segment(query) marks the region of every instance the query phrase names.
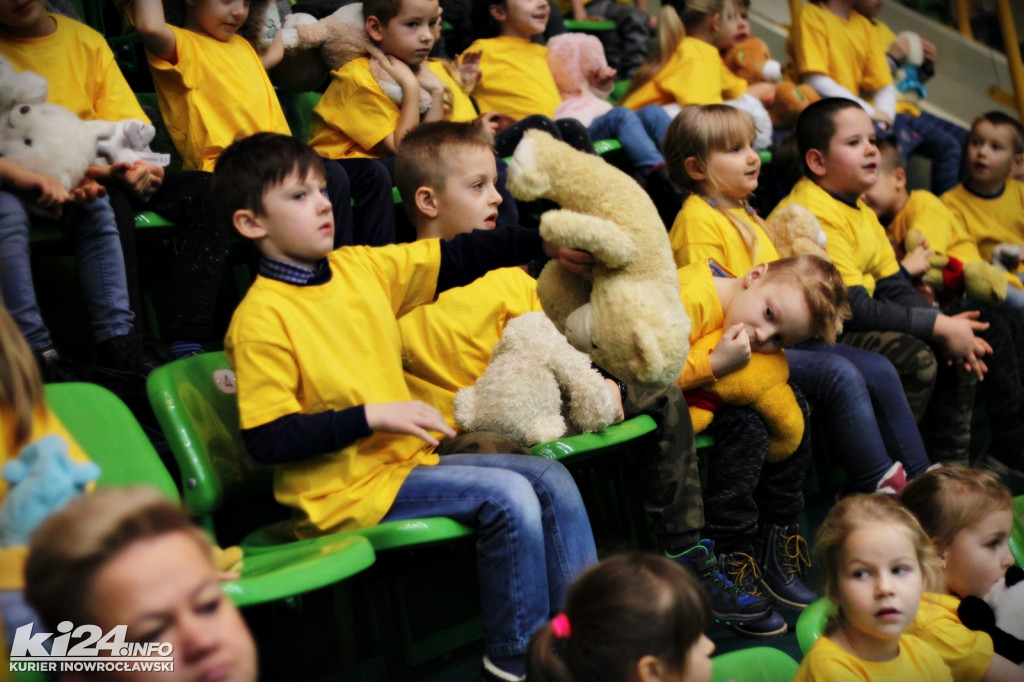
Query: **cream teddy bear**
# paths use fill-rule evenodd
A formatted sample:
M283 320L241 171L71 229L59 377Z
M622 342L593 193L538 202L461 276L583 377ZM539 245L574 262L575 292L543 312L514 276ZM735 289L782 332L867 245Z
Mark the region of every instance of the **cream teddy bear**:
M590 252L596 262L588 276L572 273L553 262L547 264L538 279L537 292L545 312L578 350L588 353L594 362L621 380L648 388L664 388L679 376L687 355L690 322L679 296L678 278L669 240L655 206L634 179L597 157L579 151L539 130L528 130L515 151L509 167L507 186L514 196L525 201L546 197L562 207L542 214L540 224L541 237L553 243Z
M827 238L817 218L804 206L793 203L774 211L768 220L769 233L780 258L803 254L812 254L830 262L830 258L826 250Z
M455 420L462 429L469 431L495 431L525 446L556 439L566 434L568 429L563 410L578 433L600 431L614 422L618 414L618 407L603 378L586 355L572 348L542 312L524 314L510 321L492 352L488 366L475 385L458 390L454 402Z

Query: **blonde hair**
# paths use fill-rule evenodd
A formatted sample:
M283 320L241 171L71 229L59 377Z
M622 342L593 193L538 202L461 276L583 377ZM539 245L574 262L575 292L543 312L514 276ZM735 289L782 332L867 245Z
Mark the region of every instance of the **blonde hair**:
M768 263L766 272L763 276L764 281L789 284L800 289L811 315L809 336L822 339L825 343L833 344L842 331L844 321L852 317L848 299L848 291L837 268L830 262L812 254L799 254Z
M14 321L6 309L0 304L0 409L3 413L5 422L10 421L2 436L4 442L12 452L17 452L28 440L31 431L34 414L43 403L43 385L35 357Z
M901 494L900 500L917 518L929 536L940 550L947 548L961 531L975 526L991 514L1012 508L1012 496L1009 490L991 473L978 469L961 466L944 466L919 476L909 483Z
M688 32L692 32L715 14L722 15L737 5L733 0L689 0L681 17L671 5L663 4L659 14L657 36L648 53L647 57L637 69L622 99L627 97L651 80L664 68L680 43Z
M679 187L689 192L703 196L708 195L704 183L691 177L685 167L686 160L692 157L706 170L709 165L710 156L714 153L725 151L736 145L752 142L756 135L755 123L750 115L734 107L723 104L693 105L684 107L670 124L665 136L664 153L670 177ZM753 262L758 262L758 238L753 224L718 206L716 202L709 200L710 204L723 214L736 228L745 244ZM740 203L746 208L752 222L760 226L774 242L774 233L762 219L750 210L748 203L744 200ZM707 183L713 191L721 191L721 185L709 171Z
M32 534L25 569L25 598L50 628L65 620L73 622L92 622L91 587L96 574L111 560L134 543L178 532L186 533L212 558L211 544L203 532L193 525L181 506L169 500L152 488L102 489L75 499L46 519Z
M913 514L889 496L882 494L859 494L842 499L830 511L818 532L815 542L815 562L821 569L821 582L825 595L834 602L837 594L842 553L850 535L863 526L874 523L881 523L899 526L905 530L914 547L917 560L921 570L923 587L927 592L937 588L939 577L936 550L929 537ZM843 624L844 616L840 610L830 616L825 630L826 634L832 632Z

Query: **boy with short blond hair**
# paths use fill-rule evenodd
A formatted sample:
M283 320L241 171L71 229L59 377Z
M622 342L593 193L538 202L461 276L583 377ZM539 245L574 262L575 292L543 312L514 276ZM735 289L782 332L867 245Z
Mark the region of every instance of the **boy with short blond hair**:
M988 326L975 320L978 312L966 312L951 317L941 313L911 287L908 273L901 268L876 214L858 197L877 181L879 157L872 120L856 102L841 98L828 98L810 105L798 118L796 137L806 175L778 206L800 203L817 216L828 238L829 254L849 289L852 314L843 342L887 355L899 371L916 418L923 416L934 386L935 358L924 342L933 342L954 362L980 377L986 369L980 358L992 349L973 333ZM948 375L944 363L940 369L942 390L957 392L956 400L933 400L934 405L956 402L956 419L933 417L929 451L932 457L946 460L967 458L974 387L970 374Z
M1000 112L992 111L981 115L973 121L966 149L968 177L964 182L942 195L942 200L965 224L968 232L977 244L982 257L992 262L1003 259L995 255L998 246L1000 254L1007 253L1007 265L1011 271L1015 271L1024 245L1024 184L1012 177L1014 172L1024 166L1024 130L1019 121Z
M442 120L444 84L425 64L435 41L435 27L440 21L438 0L368 0L362 4L367 33L385 56L379 63L402 89L402 105L397 105L385 94L371 72L370 57L358 57L332 72L330 84L314 110L310 130L310 144L323 156L335 159L358 158L380 158L392 156L404 136L422 122ZM429 108L420 114L420 86L431 94Z
M559 608L569 582L597 558L586 511L570 475L558 462L516 455L455 454L438 459L436 434L455 435L437 410L411 397L403 376L398 318L452 287L464 285L493 268L525 262L546 251L577 271L590 260L585 253L543 245L536 231L514 228L475 232L444 242L434 239L376 248L353 246L332 251L333 223L319 156L306 145L290 137L262 133L232 144L219 159L213 180L221 213L262 252L259 275L233 316L224 346L236 371L241 429L248 451L259 462L275 465L275 497L295 512L297 536L311 537L398 519L447 516L479 528L477 550L485 640L484 680L519 680L529 636Z

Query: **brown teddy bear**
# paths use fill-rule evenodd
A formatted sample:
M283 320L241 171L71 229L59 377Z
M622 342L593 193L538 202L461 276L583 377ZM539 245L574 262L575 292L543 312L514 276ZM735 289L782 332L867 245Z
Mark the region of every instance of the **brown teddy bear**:
M772 59L767 45L759 38L752 36L734 45L727 51L723 58L728 68L736 75L744 79L749 83L778 82L775 100L768 109L774 128L793 128L800 111L821 97L807 84L798 85L782 80L781 66L778 61Z

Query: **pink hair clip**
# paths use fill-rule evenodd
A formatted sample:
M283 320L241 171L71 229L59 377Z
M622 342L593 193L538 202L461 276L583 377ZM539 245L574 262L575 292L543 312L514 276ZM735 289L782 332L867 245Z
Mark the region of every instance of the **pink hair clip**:
M571 634L571 628L569 618L563 613L558 613L551 621L552 633L556 639L567 639Z

